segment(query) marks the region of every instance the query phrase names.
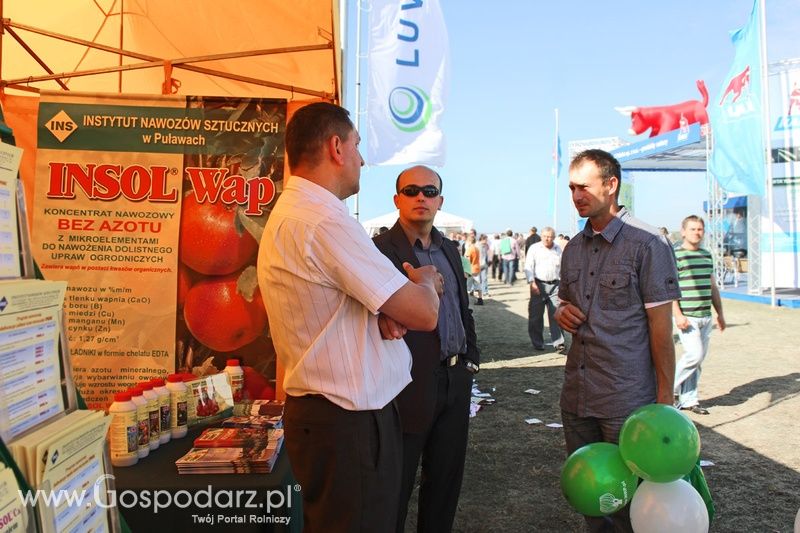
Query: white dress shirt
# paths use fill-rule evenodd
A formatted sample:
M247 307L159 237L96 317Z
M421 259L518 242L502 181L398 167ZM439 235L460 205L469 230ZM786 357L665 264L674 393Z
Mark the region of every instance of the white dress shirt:
M411 355L403 340L382 340L377 322L378 309L398 290L409 281L374 245L358 222L348 214L345 204L329 191L299 176L291 176L269 217L260 244L257 267L259 284L268 315L272 338L280 362L285 368L284 389L290 396L320 394L341 407L350 410L383 409L410 381Z
M560 274L561 249L557 244L553 243L552 247L548 248L540 241L529 247L526 256L524 269L527 281L532 282L536 279L543 281L553 281L558 279Z

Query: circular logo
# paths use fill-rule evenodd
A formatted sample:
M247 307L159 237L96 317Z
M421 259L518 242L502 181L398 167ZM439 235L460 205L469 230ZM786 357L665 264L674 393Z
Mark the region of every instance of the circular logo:
M390 92L388 101L393 123L399 130L410 133L422 130L427 124L430 119L431 113L431 106L429 97L423 90L417 87L396 87Z

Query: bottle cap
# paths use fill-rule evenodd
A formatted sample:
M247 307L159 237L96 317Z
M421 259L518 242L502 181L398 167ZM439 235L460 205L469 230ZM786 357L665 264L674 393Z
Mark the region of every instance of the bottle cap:
M143 394L143 389L139 386L137 384L137 386L130 388L128 392L130 392L132 396L133 397L142 396Z
M173 383L179 382L183 382L184 381L183 376L182 374L171 374L167 376L167 381Z
M240 362L239 359L228 359L227 362L227 366L240 366Z
M131 400L131 393L127 391L123 391L125 392L118 392L114 394L114 401L117 402L126 402Z
M141 387L144 391L152 390L154 385L150 382L143 382L139 384L138 383L137 387Z
M162 378L154 378L149 382L152 383L154 387L161 387L165 386L165 380Z

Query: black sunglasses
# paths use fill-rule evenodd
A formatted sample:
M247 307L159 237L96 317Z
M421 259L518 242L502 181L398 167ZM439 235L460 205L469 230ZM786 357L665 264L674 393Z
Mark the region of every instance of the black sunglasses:
M409 185L399 190L399 192L404 195L408 197L416 197L421 191L425 197L430 198L434 198L439 196L440 192L438 188L432 185L421 186L415 185Z

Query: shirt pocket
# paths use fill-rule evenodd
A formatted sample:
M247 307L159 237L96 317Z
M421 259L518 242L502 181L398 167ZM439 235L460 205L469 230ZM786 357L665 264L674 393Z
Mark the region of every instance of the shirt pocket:
M601 309L606 310L623 310L628 308L631 304L631 275L627 272L608 272L601 275L599 281L600 286L599 297L599 304Z
M561 299L577 305L579 302L578 289L580 273L580 269L565 270L564 275L560 281L560 291L564 291L560 295Z

